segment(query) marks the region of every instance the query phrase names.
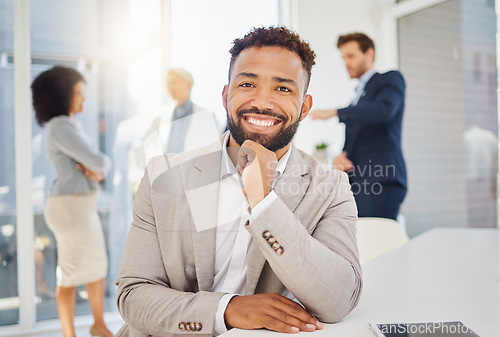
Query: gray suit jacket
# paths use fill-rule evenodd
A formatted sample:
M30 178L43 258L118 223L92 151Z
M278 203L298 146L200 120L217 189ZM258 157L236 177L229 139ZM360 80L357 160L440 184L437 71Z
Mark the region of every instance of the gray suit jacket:
M135 197L133 222L128 238L117 281L118 291L117 302L119 310L126 324L116 335L134 337L191 335L212 336L215 313L220 299L224 294L211 292L214 273L216 228L221 152L203 148L172 157L158 158L150 162ZM279 198L255 220L245 226L253 238L247 258L248 265L245 294L266 293L283 293L288 289L308 311L321 321L331 323L341 320L355 307L359 299L362 283L356 240L356 207L346 174L336 170L324 170L315 159L294 147L283 175L277 180L274 189ZM268 230L285 250L281 255L274 250L262 235ZM196 323L196 328L185 332L185 323Z

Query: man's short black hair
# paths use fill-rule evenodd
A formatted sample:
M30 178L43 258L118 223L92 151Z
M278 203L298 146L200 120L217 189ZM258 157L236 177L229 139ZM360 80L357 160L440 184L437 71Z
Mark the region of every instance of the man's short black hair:
M32 83L31 87L32 91L32 99L36 120L41 127L52 118L61 115L69 115L71 100L74 94L74 86L79 82L84 82L83 76L76 70L72 68L61 66L54 66L54 67L39 74Z
M358 42L360 48L363 53L366 53L367 50L371 48L375 51L375 46L373 40L365 34L364 33L356 32L357 33L353 33L339 36L337 44L338 49L339 48L346 43L351 42L349 41L354 41Z
M233 41L233 45L230 50L231 58L229 72L229 82L232 67L238 55L244 50L253 47L282 47L296 54L300 57L303 66L307 73L307 81L305 89L307 91L311 76L312 67L315 63L315 53L311 48L308 42L302 40L298 34L283 26L273 27L253 27L243 38L238 38Z

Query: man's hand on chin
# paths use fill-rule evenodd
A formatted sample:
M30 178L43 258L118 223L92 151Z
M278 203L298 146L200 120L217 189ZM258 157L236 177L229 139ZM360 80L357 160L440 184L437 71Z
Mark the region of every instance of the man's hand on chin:
M297 303L287 298L275 293L263 293L259 294L246 296L236 296L231 299L224 314L224 318L228 328L253 329L267 328L267 329L285 333L297 333L300 331L315 331L323 328L322 324Z
M260 144L250 140L246 140L239 149L236 168L242 179L244 191L243 192L246 197L251 210L262 200L263 200L272 189L272 185L278 162L275 152L270 151Z

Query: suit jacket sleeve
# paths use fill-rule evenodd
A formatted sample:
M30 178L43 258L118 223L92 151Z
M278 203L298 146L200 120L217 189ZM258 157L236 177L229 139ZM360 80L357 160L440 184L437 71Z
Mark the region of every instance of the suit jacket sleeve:
M341 122L347 123L351 121L362 124L371 124L386 123L393 119L397 113L401 105L404 101L405 91L405 83L401 73L394 71L380 75L375 79L370 80L365 87L366 98L361 98L357 105L344 108L338 110L338 115ZM369 90L368 86L372 86ZM373 83L369 82L377 81Z
M150 196L150 183L147 171L140 184L135 198L134 207L133 221L128 237L117 281L117 300L118 310L131 331L138 331L157 336L171 336L182 333L179 329L179 322L198 322L203 326L200 331L190 333L198 335L212 335L215 314L219 301L223 294L201 291L195 293L176 290L171 288L163 262L158 240L155 222Z
M331 324L342 319L355 307L358 302L362 286L361 274L356 241L356 206L349 185L347 175L334 169L323 181L309 186L308 191L299 206L304 208L294 213L306 214L308 227L304 226L300 219L291 211L281 198L277 198L265 211L246 227L249 231L274 272L287 289L304 305L307 310L321 321ZM284 252L279 256L262 235L266 230L270 232L283 248Z

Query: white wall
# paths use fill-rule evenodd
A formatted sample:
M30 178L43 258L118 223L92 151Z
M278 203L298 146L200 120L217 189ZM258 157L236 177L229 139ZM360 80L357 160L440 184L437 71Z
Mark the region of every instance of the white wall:
M380 31L378 1L367 0L334 1L330 0L298 0L298 31L302 38L310 42L317 55L316 64L313 70L309 92L313 97L313 108L333 108L342 107L348 105L354 94L354 89L357 81L349 78L336 45L338 35L357 31L364 32L372 38L378 49L380 38ZM301 149L309 153L313 153L315 145L324 141L330 144L329 149L329 157L331 158L342 150L344 139L344 129L343 124L339 124L337 118L333 118L327 121L313 121L308 117L302 122L295 139L295 144ZM376 66L380 63L376 59Z

